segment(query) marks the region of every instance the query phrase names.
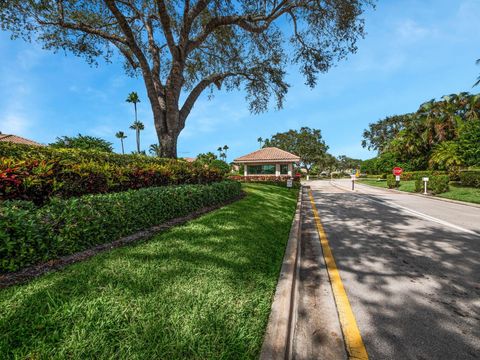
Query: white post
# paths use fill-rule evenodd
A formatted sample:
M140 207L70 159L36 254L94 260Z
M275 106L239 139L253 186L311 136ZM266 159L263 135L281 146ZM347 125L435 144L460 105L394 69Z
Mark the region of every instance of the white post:
M244 164L244 176L246 177L248 175L247 164Z
M293 167L291 163L289 163L288 166L288 176L292 177L290 176L292 176Z
M278 177L280 176L280 164L276 164L275 167L275 176Z
M427 192L427 184L429 180L429 178L427 177L423 177L423 179L422 179L424 183L424 195L425 195L429 194Z

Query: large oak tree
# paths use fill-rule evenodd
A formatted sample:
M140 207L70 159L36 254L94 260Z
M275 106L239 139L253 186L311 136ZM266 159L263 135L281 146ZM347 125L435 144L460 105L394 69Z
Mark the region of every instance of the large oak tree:
M71 51L94 65L101 56L109 62L115 53L119 53L125 61L125 69L129 75L142 74L152 110L162 157L176 157L177 140L196 101L205 90L224 87L228 90L244 88L253 113L265 111L271 99L279 109L289 86L285 81L286 67L291 63L297 64L305 77L307 85L314 87L318 74L326 71L339 60L356 50L356 40L364 34L362 13L373 0L266 0L262 1L198 0L11 0L0 2L0 20L2 29L10 31L13 36L40 42L46 49Z

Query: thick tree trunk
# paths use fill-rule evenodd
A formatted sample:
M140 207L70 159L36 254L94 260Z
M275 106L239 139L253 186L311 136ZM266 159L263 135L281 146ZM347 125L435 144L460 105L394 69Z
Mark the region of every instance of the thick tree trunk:
M160 157L165 158L177 158L177 143L179 132L175 134L162 134L159 136L160 148Z

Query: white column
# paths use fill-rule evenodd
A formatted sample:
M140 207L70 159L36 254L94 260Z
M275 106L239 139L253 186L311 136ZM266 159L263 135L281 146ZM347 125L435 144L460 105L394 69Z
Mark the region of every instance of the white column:
M278 177L280 176L280 164L276 164L275 167L275 176Z
M288 176L292 176L292 172L293 168L292 163L289 163L288 166Z
M247 164L244 164L244 176L247 176L248 175L248 171Z

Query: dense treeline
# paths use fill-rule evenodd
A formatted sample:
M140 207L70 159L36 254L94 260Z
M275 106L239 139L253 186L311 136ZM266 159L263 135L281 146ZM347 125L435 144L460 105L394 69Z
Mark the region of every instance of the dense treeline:
M400 166L409 171L432 169L433 170L444 170L455 173L464 168L480 166L480 94L461 93L444 96L439 100L431 100L421 105L419 109L413 113L388 117L370 125L363 133L363 146L378 151L378 156L363 163L362 170L369 173L381 173L390 172L394 166Z

